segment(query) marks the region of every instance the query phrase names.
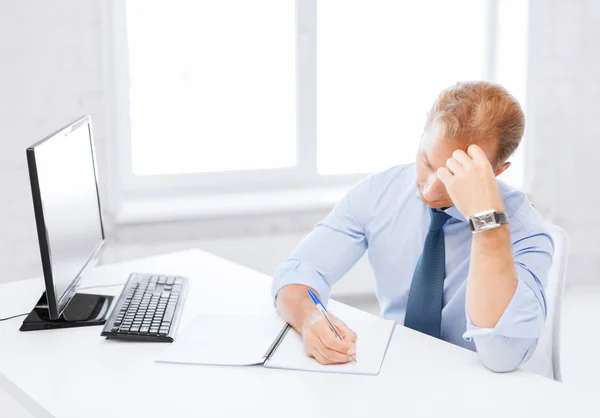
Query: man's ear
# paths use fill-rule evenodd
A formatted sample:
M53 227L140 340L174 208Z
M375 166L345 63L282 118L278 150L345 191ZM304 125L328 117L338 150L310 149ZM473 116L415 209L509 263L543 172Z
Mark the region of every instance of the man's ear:
M508 162L505 162L495 170L494 174L496 175L494 176L498 176L501 174L505 171L512 165L511 162L507 161Z

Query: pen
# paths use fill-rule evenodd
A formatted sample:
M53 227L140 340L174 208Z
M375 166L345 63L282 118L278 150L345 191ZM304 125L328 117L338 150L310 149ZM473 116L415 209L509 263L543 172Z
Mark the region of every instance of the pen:
M336 335L340 340L344 341L344 340L330 319L327 314L327 310L326 309L316 294L308 287L307 291L311 299L319 311L322 315L327 321L331 329ZM353 354L351 357L354 362L358 362Z

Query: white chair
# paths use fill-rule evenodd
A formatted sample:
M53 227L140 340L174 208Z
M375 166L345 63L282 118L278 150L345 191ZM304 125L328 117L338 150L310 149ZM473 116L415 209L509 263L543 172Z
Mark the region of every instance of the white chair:
M547 221L547 226L554 243L553 263L549 272L546 294L547 314L545 325L533 355L523 367L523 369L538 373L558 381L562 381L560 362L560 338L561 312L566 278L569 244L568 236L565 230Z

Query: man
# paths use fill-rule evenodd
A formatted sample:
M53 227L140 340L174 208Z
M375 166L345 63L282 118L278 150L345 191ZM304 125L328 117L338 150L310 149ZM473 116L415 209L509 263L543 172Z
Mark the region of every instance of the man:
M429 112L415 163L396 167L370 176L357 184L296 248L286 263L277 270L273 284L273 292L279 312L303 337L306 353L323 364L346 363L356 352L356 334L338 319L333 318L345 341L337 339L315 308L307 293L308 286L327 304L331 286L349 270L368 248L383 316L413 329L475 351L488 368L496 372L512 371L524 363L534 352L546 316L545 285L552 260L553 244L542 218L523 194L495 179L511 165L506 161L517 147L524 132L524 116L518 102L501 86L485 82L462 82L448 88L439 95Z

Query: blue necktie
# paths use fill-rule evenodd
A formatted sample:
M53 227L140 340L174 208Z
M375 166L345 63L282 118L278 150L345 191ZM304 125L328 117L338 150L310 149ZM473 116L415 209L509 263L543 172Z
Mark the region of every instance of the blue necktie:
M422 253L415 269L409 293L404 325L408 327L440 339L441 327L441 318L443 299L443 288L445 276L445 254L443 226L450 217L444 212L429 209L431 220Z

